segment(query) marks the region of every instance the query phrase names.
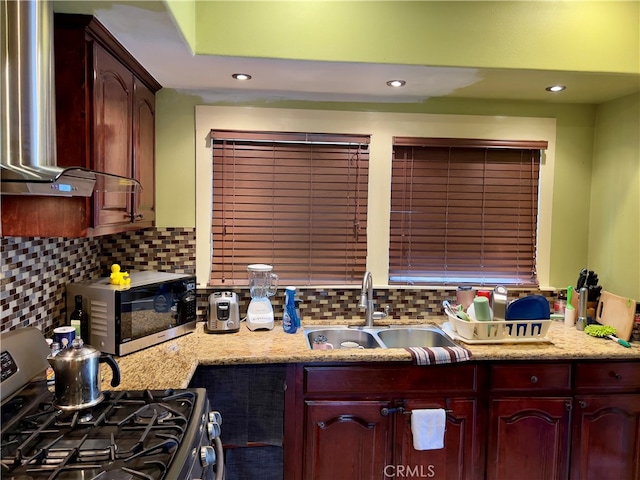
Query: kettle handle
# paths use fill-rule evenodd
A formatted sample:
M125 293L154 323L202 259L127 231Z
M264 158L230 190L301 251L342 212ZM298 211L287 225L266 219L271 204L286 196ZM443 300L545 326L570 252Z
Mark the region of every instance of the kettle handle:
M120 371L119 367L117 363L111 355L107 354L101 354L99 359L99 363L106 363L112 368L113 376L111 382L111 386L114 387L118 386L120 383Z

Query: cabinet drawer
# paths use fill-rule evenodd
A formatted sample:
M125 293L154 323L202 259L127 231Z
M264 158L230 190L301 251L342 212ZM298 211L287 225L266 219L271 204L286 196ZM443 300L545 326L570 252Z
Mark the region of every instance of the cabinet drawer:
M509 390L513 391L560 390L570 390L571 386L571 366L568 364L527 364L525 365L493 365L491 368L491 389L494 391L504 391Z
M374 394L378 393L387 395L391 392L401 392L405 393L420 392L432 392L455 391L474 392L477 387L477 369L475 365L467 364L463 365L436 365L424 367L410 366L387 366L383 365L361 366L310 366L304 368L304 390L306 394Z
M640 392L640 362L585 362L576 364L576 375L575 386L578 391L592 390L603 391L625 391Z

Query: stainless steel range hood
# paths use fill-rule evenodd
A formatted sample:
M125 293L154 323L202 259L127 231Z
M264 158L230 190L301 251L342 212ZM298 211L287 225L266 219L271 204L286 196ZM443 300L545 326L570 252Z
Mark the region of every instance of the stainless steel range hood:
M1 193L13 195L91 196L97 185L102 191L135 192L142 188L137 180L78 167L61 168L57 166L56 147L53 28L53 5L47 0L1 0L1 51L2 71L1 106L2 110L0 138L1 142Z

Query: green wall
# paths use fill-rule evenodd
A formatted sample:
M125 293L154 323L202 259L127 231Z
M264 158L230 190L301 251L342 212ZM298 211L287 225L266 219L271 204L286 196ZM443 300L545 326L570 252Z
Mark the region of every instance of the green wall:
M545 104L522 102L507 102L443 99L432 99L420 104L358 104L287 102L252 105L268 108L294 108L442 114L521 116L555 118L557 122L557 136L552 227L550 284L560 289L575 283L579 270L587 265L589 226L589 192L591 188L591 175L596 107L591 105ZM205 139L194 139L195 105L206 104L199 96L186 94L169 89L162 89L157 96L157 191L164 193L157 195L157 224L161 227L195 227L195 201L211 201L195 198L195 144ZM578 205L575 199L583 199Z
M640 301L640 93L615 100L599 106L596 113L594 151L592 175L588 252L588 265L598 273L602 284L608 291Z
M240 1L190 1L164 0L190 46L197 54L419 65L634 74L640 73L640 1L480 1ZM221 103L215 105L442 114L544 117L556 119L557 136L554 172L550 284L560 289L575 283L579 270L585 267L598 271L603 286L610 291L640 299L640 172L638 94L601 105L559 104L518 101L492 101L446 98L434 98L415 104L281 102ZM197 95L164 88L157 95L157 140L158 226L195 227L195 202L211 200L195 198L195 144L205 140L194 138L196 105L214 105Z

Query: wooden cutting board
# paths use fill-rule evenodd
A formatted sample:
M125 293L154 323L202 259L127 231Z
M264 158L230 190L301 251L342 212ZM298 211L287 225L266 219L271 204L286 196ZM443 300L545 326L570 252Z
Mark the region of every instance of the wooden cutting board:
M630 339L634 321L636 302L632 299L616 295L606 291L603 291L600 296L598 304L596 308L596 321L603 325L608 325L616 328L617 333L617 337L627 341Z

